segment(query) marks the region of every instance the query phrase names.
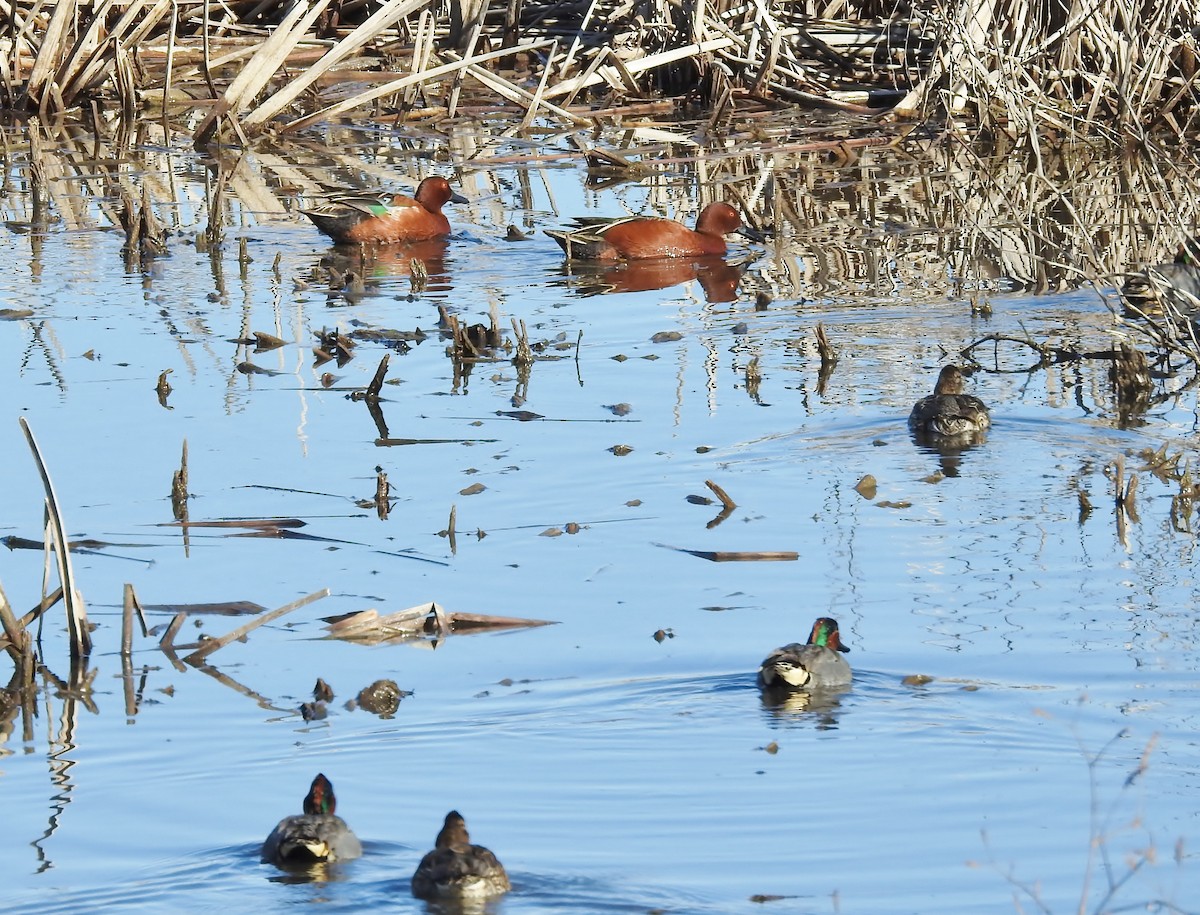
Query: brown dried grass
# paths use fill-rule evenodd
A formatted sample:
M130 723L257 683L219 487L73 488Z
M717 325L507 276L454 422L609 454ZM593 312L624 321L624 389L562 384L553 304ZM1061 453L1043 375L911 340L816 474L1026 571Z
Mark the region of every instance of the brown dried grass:
M344 0L304 0L287 8L271 0L216 5L158 0L41 3L0 0L9 27L0 37L0 104L49 116L111 97L128 110L154 104L200 114L194 138L204 144L220 136L243 141L284 123L291 129L369 105L374 115L422 110L454 115L465 80L526 115L578 123L594 113L580 93L595 92L605 107L661 96L686 97L716 108L822 107L907 117L972 116L983 126L1019 136L1064 131L1139 140L1161 128L1183 137L1196 127L1196 0L1168 0L1148 6L1133 0L1056 0L1046 5L1020 0L941 0L910 6L879 0L756 4L729 0L684 4L675 0L611 0L436 4L425 0L399 0L374 9Z

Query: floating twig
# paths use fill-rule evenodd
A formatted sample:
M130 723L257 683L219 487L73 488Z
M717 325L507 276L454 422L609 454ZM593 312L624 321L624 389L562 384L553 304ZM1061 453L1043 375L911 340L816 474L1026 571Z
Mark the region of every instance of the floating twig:
M709 480L705 480L705 484L717 497L725 508L731 511L737 508L737 504L729 497L725 490L713 481Z
M325 588L278 608L265 613L221 637L208 640L192 653L184 657L184 662L197 667L207 656L237 640L241 639L250 632L303 606L328 596L330 592L328 588Z
M688 554L714 562L784 561L796 561L799 557L798 552L790 551L712 551L696 550L676 547L665 544L657 543L654 545L667 549Z

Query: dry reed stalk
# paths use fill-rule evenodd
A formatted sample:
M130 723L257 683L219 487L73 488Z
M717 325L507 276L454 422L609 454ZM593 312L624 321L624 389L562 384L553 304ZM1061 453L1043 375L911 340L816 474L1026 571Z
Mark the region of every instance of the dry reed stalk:
M310 603L328 596L330 592L325 588L283 606L259 615L244 625L218 638L209 639L193 652L183 658L184 663L197 667L207 656L241 638L261 626Z
M504 98L526 110L526 120L531 120L538 104L548 112L576 125L585 126L593 123L591 118L578 115L565 110L544 100L545 93L540 88L537 96L476 65L471 65L465 68L465 72Z
M85 605L77 589L60 506L49 473L28 423L24 417L20 417L19 422L25 434L43 483L45 494L47 539L46 544L47 555L53 548L58 576L62 588L67 617L72 664L76 663L90 654L92 643Z
M2 587L0 587L0 621L7 640L4 648L14 660L14 664L19 668L23 660L24 646L30 635L17 619L5 595Z
M243 128L251 133L260 128L290 105L304 91L327 72L354 52L379 38L381 34L400 19L421 8L428 0L405 0L399 3L387 3L325 53L313 66L306 68L303 73L290 80L278 91L271 94L264 102L248 113L242 121ZM296 42L305 36L297 35Z
M622 85L622 74L626 81L632 80L635 89L637 85L634 75L678 61L722 50L735 44L731 38L721 37L650 55L625 63L614 55L610 57L610 64L585 81L583 77L565 81L545 93L545 97L551 99L570 94L584 87L608 81L609 85Z
M195 130L194 141L197 148L208 144L216 135L221 119L229 115L236 116L269 82L294 46L305 38L310 27L331 0L311 0L307 3L302 0L293 6L280 24L263 43L218 100L212 110Z
M285 123L278 127L279 132L290 132L324 121L383 97L395 94L409 86L420 84L446 75L464 70L469 66L498 58L516 52L527 52L549 46L550 41L537 41L514 48L488 52L459 60L389 82L320 110Z

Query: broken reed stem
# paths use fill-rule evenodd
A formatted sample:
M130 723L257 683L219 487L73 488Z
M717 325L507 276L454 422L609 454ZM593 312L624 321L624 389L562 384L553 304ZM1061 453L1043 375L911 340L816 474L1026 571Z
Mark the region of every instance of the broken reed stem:
M513 358L513 364L519 368L526 368L532 365L535 360L529 343L526 325L523 319L519 321L514 316L511 320L516 342L516 352Z
M377 468L377 484L375 497L376 509L378 517L382 520L387 520L390 510L390 485L388 481L387 475L381 468Z
M137 714L137 697L133 679L132 656L133 615L136 605L140 615L140 611L132 583L125 583L123 599L122 639L121 654L123 690L126 716L131 718Z
M327 587L276 609L265 612L244 625L220 637L209 640L196 650L183 658L184 663L197 667L207 656L237 640L263 625L317 600L327 597L331 593Z
M125 583L123 594L123 608L121 654L122 658L127 661L131 658L132 650L134 603L134 592L132 583Z
M378 400L388 370L389 358L389 354L384 354L371 381L367 387L366 392L367 399Z
M449 543L451 549L452 555L456 555L456 504L452 504L449 517L447 530Z
M815 335L819 353L821 360L823 369L827 369L831 368L837 364L839 357L835 349L829 340L822 323L818 323L815 330Z
M717 497L721 502L725 509L730 510L736 509L737 505L719 485L710 480L706 480L705 484Z
M70 558L63 518L50 476L29 424L24 417L20 417L19 422L25 434L44 485L47 520L47 525L57 546L55 553L59 576L66 608L71 647L71 658L73 663L89 654L92 644L85 606L75 586L75 578Z
M28 634L16 618L11 606L8 602L2 588L0 588L0 622L7 638L8 644L4 646L18 667L21 665L23 657L23 645L28 638Z
M164 651L172 651L174 647L174 640L187 618L188 614L184 611L180 611L174 615L171 622L161 638L159 644L160 649Z

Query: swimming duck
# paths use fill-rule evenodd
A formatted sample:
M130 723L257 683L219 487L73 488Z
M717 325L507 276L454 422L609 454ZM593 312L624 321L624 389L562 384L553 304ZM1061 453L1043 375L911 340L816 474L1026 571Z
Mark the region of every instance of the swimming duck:
M1142 314L1156 315L1163 314L1166 306L1179 312L1181 316L1195 318L1200 312L1200 239L1191 239L1180 245L1173 262L1160 264L1148 267L1143 271L1128 278L1121 291L1126 300Z
M477 898L497 895L510 890L510 883L504 868L493 853L485 847L471 844L464 818L455 810L446 815L443 826L436 839L435 848L423 857L412 879L412 892L415 897L428 900L444 898L469 897Z
M363 852L358 839L343 820L335 814L336 801L332 785L323 774L317 774L303 803L304 815L292 815L281 820L263 844L262 859L278 866L301 866L358 858Z
M609 261L673 257L696 257L725 256L727 249L724 237L728 234L743 230L740 215L730 204L715 201L700 211L694 231L673 220L651 217L633 217L618 219L579 219L572 230L545 230L546 234L556 241L569 259Z
M448 220L441 210L447 202L466 202L465 198L453 192L447 180L440 176L431 176L422 181L413 197L402 195L387 196L353 195L332 198L325 205L301 211L311 219L319 230L340 243L387 243L418 242L448 236L451 231Z
M915 433L945 438L972 436L986 431L990 425L990 417L986 405L976 397L962 393L964 374L957 365L947 365L941 370L933 394L924 397L915 404L909 418L909 426Z
M763 690L815 689L850 685L852 678L851 668L841 653L848 652L849 648L841 644L837 621L823 616L815 621L806 644L792 643L776 649L762 662L757 675L758 687Z

